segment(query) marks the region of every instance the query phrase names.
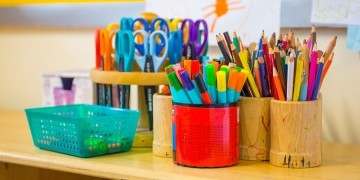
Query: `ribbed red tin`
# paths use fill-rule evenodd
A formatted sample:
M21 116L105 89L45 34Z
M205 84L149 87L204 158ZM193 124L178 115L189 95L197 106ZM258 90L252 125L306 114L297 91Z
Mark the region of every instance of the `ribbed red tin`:
M239 107L235 104L207 105L195 105L173 104L173 137L174 160L176 164L193 167L223 167L237 164L239 159Z

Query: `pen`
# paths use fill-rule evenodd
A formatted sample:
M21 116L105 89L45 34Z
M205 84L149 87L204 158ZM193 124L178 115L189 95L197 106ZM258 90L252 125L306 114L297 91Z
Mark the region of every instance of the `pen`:
M226 72L222 71L218 71L216 74L217 80L218 97L218 104L228 103L227 102L226 85Z
M183 70L180 72L179 73L182 80L182 82L188 96L189 97L192 104L202 104L201 98L200 97L196 91L196 90L187 72L188 71Z
M199 74L195 74L195 81L200 92L201 97L203 102L203 104L212 104L212 101L209 93L203 80L201 75Z

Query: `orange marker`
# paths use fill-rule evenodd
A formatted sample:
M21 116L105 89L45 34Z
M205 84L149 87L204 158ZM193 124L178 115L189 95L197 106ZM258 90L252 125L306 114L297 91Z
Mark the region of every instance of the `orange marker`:
M234 102L237 102L239 100L240 94L241 91L243 87L247 77L245 73L241 72L238 72L236 78L236 80L237 84L236 82L235 93Z

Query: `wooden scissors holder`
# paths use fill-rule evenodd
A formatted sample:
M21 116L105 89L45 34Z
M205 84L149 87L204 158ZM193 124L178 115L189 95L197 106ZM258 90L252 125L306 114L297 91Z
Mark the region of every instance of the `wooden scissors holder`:
M141 72L138 66L134 65L132 72L105 71L100 70L95 68L91 69L90 73L90 77L93 83L106 84L129 85L138 85L138 99L137 103L138 105L138 109L141 113L134 140L133 147L152 147L153 139L153 132L149 130L149 123L146 103L145 100L144 86L156 86L169 84L165 72L157 72L153 73ZM163 69L168 63L168 61L162 64L162 67L159 69ZM94 88L95 98L97 93L96 88Z

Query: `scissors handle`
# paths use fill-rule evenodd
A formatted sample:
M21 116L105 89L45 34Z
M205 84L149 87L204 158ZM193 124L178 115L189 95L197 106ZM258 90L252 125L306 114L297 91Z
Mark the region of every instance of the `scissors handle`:
M131 30L132 25L133 21L132 18L121 18L120 23L120 30Z
M200 19L196 21L194 25L194 31L192 32L193 34L193 40L195 47L196 52L196 56L199 56L205 48L206 44L207 46L208 36L208 27L206 22L204 19ZM204 28L202 32L201 33L200 28L201 24ZM203 36L203 42L201 36ZM199 43L200 42L202 43Z
M116 62L118 65L119 66L123 66L123 70L126 72L127 72L131 71L133 63L132 63L134 56L134 37L130 30L121 30L117 32L115 40L116 58ZM120 62L120 58L121 56L123 57L124 61L123 63Z
M150 36L149 40L150 50L149 52L153 59L154 64L154 68L155 72L158 72L161 65L165 60L167 56L168 48L168 39L164 31L156 30ZM156 37L157 35L161 38L159 39L163 39L162 43L164 43L164 48L162 56L158 56L158 55L156 52L156 45L157 45L156 41Z
M144 26L144 30L147 32L151 31L150 30L148 22L143 18L138 18L134 19L134 20L131 25L131 30L134 31L136 30L135 25L136 27L137 23L139 23L143 25Z
M169 47L169 51L168 55L170 60L170 64L174 64L178 63L181 59L182 53L182 34L180 30L176 30L178 31L174 31L170 32Z
M135 48L137 51L137 53L135 53L135 60L138 65L143 72L145 71L145 55L148 51L149 53L148 46L148 33L144 30L138 30L134 32L133 31L133 36L136 37L139 35L141 35L142 36L144 40L143 43L135 43Z
M162 18L156 17L158 18L153 19L152 23L151 21L150 31L153 32L157 30L161 30L165 32L167 37L169 37L169 33L170 31L169 26L166 20ZM157 24L158 25L157 23L159 23L160 28L158 29L156 29Z

